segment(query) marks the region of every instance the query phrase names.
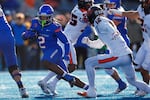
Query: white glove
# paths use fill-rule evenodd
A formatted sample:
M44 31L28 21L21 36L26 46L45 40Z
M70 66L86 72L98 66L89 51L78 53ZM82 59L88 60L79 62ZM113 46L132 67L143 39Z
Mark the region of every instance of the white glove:
M84 44L88 44L89 38L87 37L83 37L81 42Z
M118 15L122 16L122 12L116 9L109 9L108 12L108 14L113 15Z

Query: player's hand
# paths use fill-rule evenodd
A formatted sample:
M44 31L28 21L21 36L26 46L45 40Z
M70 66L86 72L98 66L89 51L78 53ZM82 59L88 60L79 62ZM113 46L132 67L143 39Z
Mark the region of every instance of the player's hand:
M89 40L89 38L87 37L83 37L82 41L80 41L84 44L87 44Z
M108 14L113 15L121 15L122 17L122 12L116 9L109 9L108 12Z
M28 37L24 31L22 34L22 38L23 40L27 40L28 38Z
M69 55L64 55L63 59L67 61L69 61L70 58Z

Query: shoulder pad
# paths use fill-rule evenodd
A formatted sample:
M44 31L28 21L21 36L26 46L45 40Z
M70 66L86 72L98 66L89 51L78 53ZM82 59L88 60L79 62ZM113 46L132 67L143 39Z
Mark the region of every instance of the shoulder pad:
M58 32L62 30L61 24L57 22L53 22L53 26L54 32Z

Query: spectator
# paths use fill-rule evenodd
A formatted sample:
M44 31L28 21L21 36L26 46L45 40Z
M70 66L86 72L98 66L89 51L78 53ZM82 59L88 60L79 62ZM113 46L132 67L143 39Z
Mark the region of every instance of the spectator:
M13 14L10 10L6 10L5 13L6 18L9 24L12 25L14 23L13 18Z
M25 30L26 32L26 28L24 24L25 17L23 13L17 13L15 17L17 18L15 18L15 22L16 23L12 24L12 27L14 35L16 42L16 47L17 55L19 60L17 61L20 61L20 65L22 70L24 70L26 67L26 62L27 64L26 59L26 45L25 47L24 42L21 36L21 35Z
M130 47L133 51L134 55L134 57L136 53L140 47L143 41L142 34L142 30L141 25L137 23L134 19L128 19L127 23L128 35L130 39L131 44L130 42Z

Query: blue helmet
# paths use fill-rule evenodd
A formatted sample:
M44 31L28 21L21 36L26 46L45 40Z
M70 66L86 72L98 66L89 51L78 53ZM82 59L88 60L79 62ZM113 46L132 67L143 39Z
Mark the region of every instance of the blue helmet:
M48 4L44 4L39 8L38 15L39 19L42 26L43 26L47 25L53 21L54 11L54 9Z
M105 0L104 3L109 4L115 4L115 8L120 8L121 4L121 0Z
M121 0L110 0L110 3L115 3L116 7L116 8L120 8L121 4Z

